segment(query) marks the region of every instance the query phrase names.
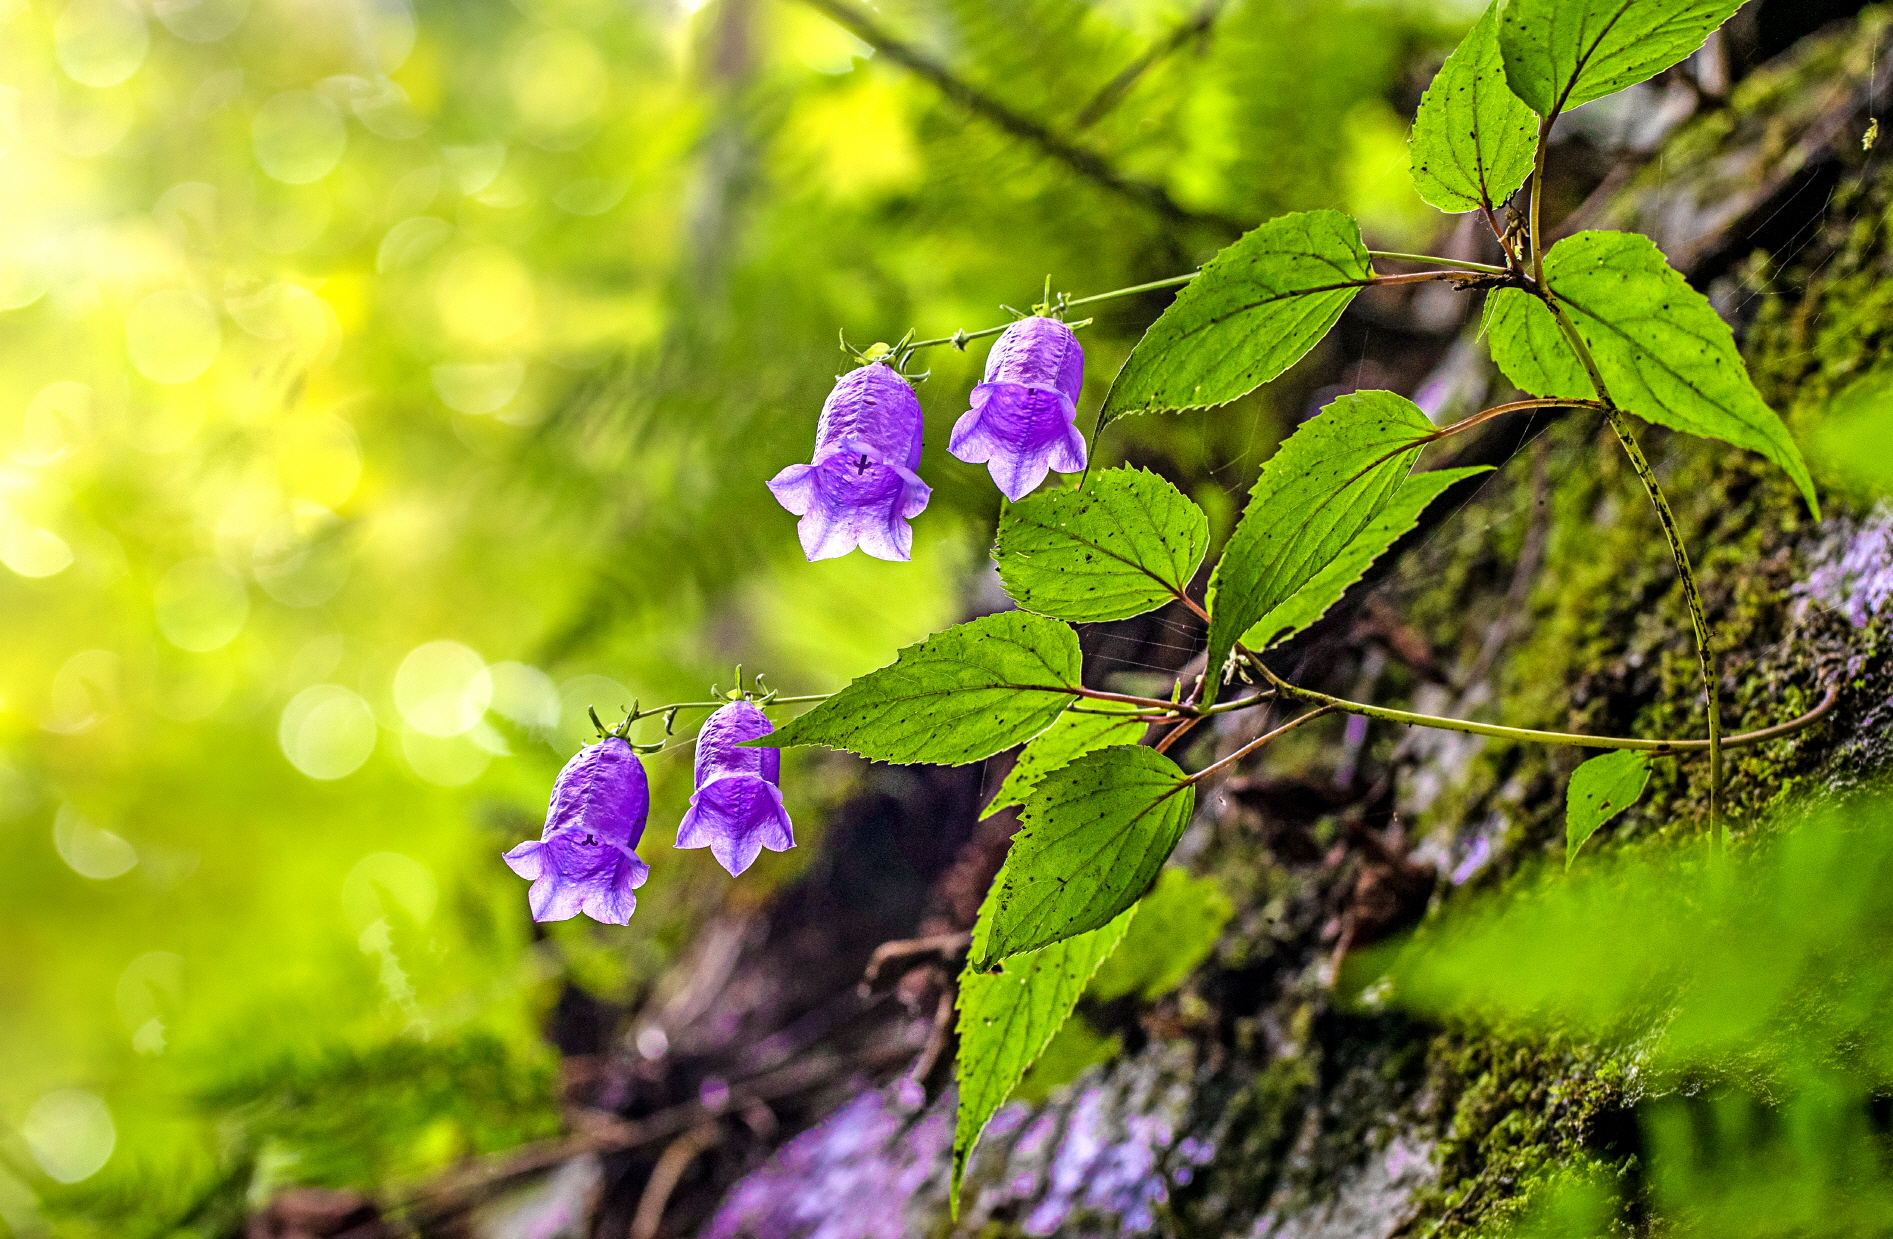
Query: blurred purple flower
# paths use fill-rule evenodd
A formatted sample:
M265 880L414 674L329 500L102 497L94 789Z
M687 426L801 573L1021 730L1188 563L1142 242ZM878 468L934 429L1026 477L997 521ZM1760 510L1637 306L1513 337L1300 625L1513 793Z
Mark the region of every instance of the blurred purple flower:
M626 740L613 736L580 750L558 774L542 838L521 843L503 857L516 874L531 881L529 905L535 921L566 920L582 912L601 923L626 925L637 904L634 892L648 877L648 866L633 852L645 828L649 805L648 783L641 762Z
M688 849L709 846L715 859L735 876L751 865L764 847L780 852L794 846L792 824L779 791L780 749L738 747L741 743L770 733L774 729L760 709L747 701L735 701L718 709L706 722L697 739L695 771L696 789L679 828L676 847Z
M1009 500L1016 501L1035 489L1050 470L1069 473L1084 469L1087 445L1075 425L1077 399L1083 383L1083 352L1071 329L1058 319L1031 316L1009 326L990 350L983 382L971 392L971 409L956 422L949 443L950 454L968 463L988 463L994 483Z
M926 508L931 490L915 473L921 459L923 420L918 399L906 380L888 366L879 362L857 368L840 378L823 405L812 464L789 465L767 484L785 509L801 517L798 534L809 561L841 556L856 548L882 560L910 560L913 533L907 522Z

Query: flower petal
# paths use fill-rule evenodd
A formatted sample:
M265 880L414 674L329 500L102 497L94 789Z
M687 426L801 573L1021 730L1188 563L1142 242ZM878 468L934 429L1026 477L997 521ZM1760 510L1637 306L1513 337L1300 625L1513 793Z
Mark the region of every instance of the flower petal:
M824 404L817 430L816 463L820 463L826 453L838 451L860 453L884 463L916 470L920 461L924 423L919 400L906 380L882 362L855 369L840 377Z
M775 757L779 768L780 750L739 747L744 742L770 734L774 729L760 708L746 700L738 700L719 707L705 722L697 736L694 767L694 784L699 787L718 778L740 774L765 775L765 757Z
M629 849L602 839L595 834L577 829L554 829L542 840L515 848L507 857L510 865L516 853L535 865L536 875L528 893L531 912L536 921L565 920L582 913L607 924L626 924L636 905L633 891L648 879L648 866Z
M1062 472L1077 472L1084 467L1086 445L1074 425L1076 410L1070 398L1054 388L1006 383L985 383L975 388L972 397L973 408L956 422L949 443L949 453L968 463L987 463L995 484L1013 502L1031 492L1054 466Z
M756 775L736 775L715 780L700 787L692 798L691 805L679 827L676 846L681 849L709 847L716 860L734 876L751 866L763 848L780 852L794 846L792 824L777 787Z
M646 827L649 805L648 783L640 760L625 740L614 736L581 749L560 772L552 790L544 837L549 839L553 831L566 828L590 832L611 843L629 850L635 847Z
M1063 322L1053 318L1036 316L1023 319L1008 327L989 352L984 378L987 383L1013 383L1054 388L1075 402L1083 387L1083 351L1071 329Z
M804 553L810 561L838 557L858 547L882 558L907 559L912 535L904 521L924 509L931 491L908 470L876 462L861 455L834 454L813 467L815 494L798 527Z
M783 469L766 484L779 503L792 514L800 516L806 513L816 497L816 468L808 464L793 464Z
M538 840L529 840L519 844L504 854L502 858L517 876L532 881L536 881L542 877L544 857L540 854L543 844Z

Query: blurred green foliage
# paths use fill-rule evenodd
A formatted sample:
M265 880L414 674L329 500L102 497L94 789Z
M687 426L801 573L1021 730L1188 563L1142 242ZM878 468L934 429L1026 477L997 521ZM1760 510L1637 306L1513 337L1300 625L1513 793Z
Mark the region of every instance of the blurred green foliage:
M1372 1000L1525 1038L1576 1039L1605 1048L1637 1135L1602 1161L1582 1150L1533 1186L1520 1234L1592 1236L1635 1224L1658 1233L1727 1236L1880 1234L1893 1197L1893 1132L1887 1102L1893 1090L1893 976L1893 917L1884 894L1893 878L1892 801L1866 796L1845 807L1828 808L1726 861L1710 860L1706 848L1627 850L1591 857L1568 876L1550 871L1422 932L1366 990Z
M557 1129L554 1071L538 1025L563 979L629 1001L732 888L703 858L664 846L686 791L687 748L654 760L653 874L628 931L561 924L537 940L498 851L535 831L552 772L588 733L583 711L693 698L739 659L791 692L835 686L959 615L998 506L984 474L941 450L984 354L934 350L926 474L936 488L911 564L806 563L761 481L806 453L843 328L852 342L990 324L1053 278L1080 293L1187 270L1229 238L1213 226L1163 220L977 120L816 13L786 0L422 0L0 0L0 469L0 944L0 1222L20 1235L213 1233L282 1183L390 1184ZM1383 244L1410 244L1417 212L1398 142L1411 67L1451 45L1471 6L1413 0L1238 0L1081 131L1082 140L1194 209L1248 220L1319 205L1356 210ZM1196 11L1173 0L899 0L880 15L970 82L1064 131L1110 77ZM1135 450L1173 463L1225 527L1280 420L1258 399L1216 422L1148 419ZM1117 305L1089 332L1091 404L1160 301ZM795 873L818 836L820 804L788 779L805 846L746 875L744 899Z

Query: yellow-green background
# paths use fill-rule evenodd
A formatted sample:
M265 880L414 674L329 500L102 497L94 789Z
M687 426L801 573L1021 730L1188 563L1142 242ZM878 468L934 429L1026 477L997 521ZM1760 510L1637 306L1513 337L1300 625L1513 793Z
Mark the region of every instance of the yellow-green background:
M804 845L731 882L701 854L667 847L687 785L688 749L656 759L650 880L630 928L561 924L539 946L500 851L536 831L552 773L589 733L583 710L699 698L739 660L791 693L827 689L962 614L998 503L983 471L948 459L942 445L984 353L932 352L925 474L936 490L908 566L851 558L809 566L762 481L807 452L821 396L844 360L835 344L990 325L1033 298L1046 274L1077 295L1186 270L1215 248L1214 230L1166 222L968 115L813 11L786 0L457 0L409 6L405 0L0 0L0 1145L0 1231L115 1234L213 1233L230 1204L289 1182L387 1184L557 1129L552 1058L537 1029L562 976L629 1001L722 900L755 900L796 871L846 779L792 759L786 781ZM1382 244L1423 244L1432 225L1406 183L1402 108L1469 16L1468 5L1402 0L1239 0L1205 39L1164 61L1079 139L1192 208L1248 220L1314 205L1355 210ZM1196 9L1170 0L898 0L879 16L995 97L1062 130L1114 72ZM1154 421L1134 433L1238 494L1275 437L1272 410L1256 402L1229 419ZM98 1137L47 1118L73 1114L76 1089L110 1113L110 1159L72 1185L46 1173L45 1148ZM1109 313L1089 334L1089 411L1141 324Z

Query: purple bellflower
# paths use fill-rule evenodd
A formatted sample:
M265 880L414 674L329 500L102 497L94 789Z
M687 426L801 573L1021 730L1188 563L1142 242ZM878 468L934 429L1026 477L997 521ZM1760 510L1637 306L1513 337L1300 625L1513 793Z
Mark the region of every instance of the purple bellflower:
M1075 425L1076 403L1083 381L1083 351L1071 329L1058 319L1034 316L1015 321L1001 335L989 353L983 381L971 392L971 409L956 422L949 441L949 453L970 464L987 463L996 486L1010 501L1018 501L1037 487L1049 471L1078 472L1086 466L1086 444Z
M644 830L649 810L648 784L640 759L626 740L614 735L584 748L563 767L554 784L543 837L521 843L503 856L512 871L531 881L529 904L534 921L566 920L582 912L601 923L627 925L637 903L633 891L647 880L648 866L633 852Z
M907 522L926 508L931 490L915 473L921 460L923 421L919 400L905 379L887 365L876 361L841 376L823 405L812 464L785 467L767 484L782 506L799 517L799 536L808 561L839 557L857 548L879 559L905 561L911 558L912 531Z
M779 791L780 749L738 747L742 742L767 735L774 729L760 709L745 699L722 706L706 722L697 739L695 770L696 789L679 828L676 847L686 849L709 847L716 860L733 875L739 875L754 862L764 847L780 852L794 846L791 821Z

